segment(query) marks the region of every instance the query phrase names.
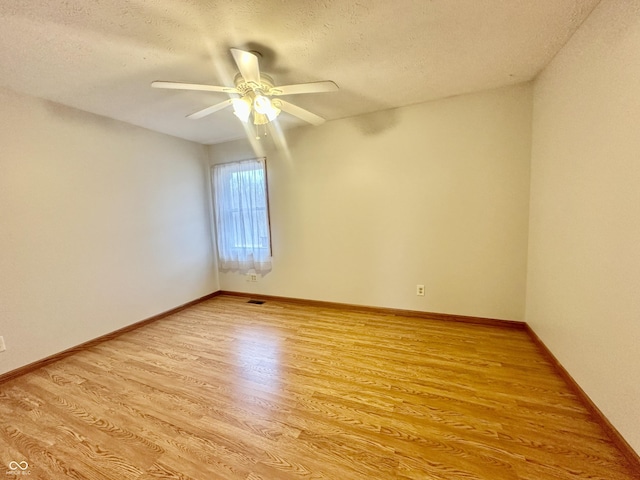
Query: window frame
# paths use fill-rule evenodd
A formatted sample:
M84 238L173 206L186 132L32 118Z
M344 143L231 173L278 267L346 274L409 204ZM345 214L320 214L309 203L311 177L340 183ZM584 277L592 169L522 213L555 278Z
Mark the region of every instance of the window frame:
M224 262L230 260L222 260L220 253L220 234L218 226L220 222L218 211L220 208L217 201L217 195L215 187L216 166L235 164L240 164L244 162L260 162L261 168L255 168L252 170L262 170L264 181L264 207L255 208L251 210L256 212L264 209L264 216L266 220L266 246L252 244L248 246L237 245L227 246L227 249L238 249L238 251L243 249L262 250L271 258L273 255L273 240L271 230L271 221L268 174L268 165L266 157L255 157L246 159L217 163L210 166L211 199L213 212L215 243L219 261ZM224 213L226 215L235 213L239 214L242 210L240 207ZM241 172L233 172L232 175L243 173Z

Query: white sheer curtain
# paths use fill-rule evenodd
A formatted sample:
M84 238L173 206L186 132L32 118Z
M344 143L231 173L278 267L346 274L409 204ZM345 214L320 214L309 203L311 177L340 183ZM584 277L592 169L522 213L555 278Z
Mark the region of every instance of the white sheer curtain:
M219 266L223 270L237 270L243 272L253 269L260 274L271 270L271 251L265 158L214 165L212 169L212 180Z

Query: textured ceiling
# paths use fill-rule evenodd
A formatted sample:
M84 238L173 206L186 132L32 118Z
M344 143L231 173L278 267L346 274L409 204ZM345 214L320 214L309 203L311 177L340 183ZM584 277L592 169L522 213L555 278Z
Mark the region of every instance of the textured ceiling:
M185 119L186 115L227 98L225 94L153 89L148 86L154 79L232 86L235 67L228 48L235 47L261 52L261 66L279 85L333 79L340 87L340 92L291 96L286 99L331 120L530 80L548 63L600 0L254 0L234 1L162 0L0 0L0 86L197 142L208 144L243 137L244 130L229 108L200 120ZM301 124L284 114L280 116L285 127Z

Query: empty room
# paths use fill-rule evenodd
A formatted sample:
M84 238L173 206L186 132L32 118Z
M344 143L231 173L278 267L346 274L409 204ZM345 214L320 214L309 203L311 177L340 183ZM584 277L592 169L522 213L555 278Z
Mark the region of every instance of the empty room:
M249 0L245 2L186 0L0 0L0 477L44 479L329 480L619 480L640 479L640 3L634 0L343 0Z

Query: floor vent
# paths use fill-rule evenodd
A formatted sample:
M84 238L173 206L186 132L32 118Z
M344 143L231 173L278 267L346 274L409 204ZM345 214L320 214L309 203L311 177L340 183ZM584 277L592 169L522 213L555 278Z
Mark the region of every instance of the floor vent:
M261 305L265 303L265 301L259 300L254 300L252 299L247 302L247 303L252 304Z

